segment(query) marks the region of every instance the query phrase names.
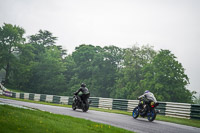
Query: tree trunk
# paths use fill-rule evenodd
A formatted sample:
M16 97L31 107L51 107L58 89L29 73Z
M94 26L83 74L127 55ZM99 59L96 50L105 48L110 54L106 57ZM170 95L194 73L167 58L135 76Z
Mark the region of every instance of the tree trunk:
M5 81L5 85L9 83L9 79L10 69L10 63L8 62L6 66L5 72L6 70Z

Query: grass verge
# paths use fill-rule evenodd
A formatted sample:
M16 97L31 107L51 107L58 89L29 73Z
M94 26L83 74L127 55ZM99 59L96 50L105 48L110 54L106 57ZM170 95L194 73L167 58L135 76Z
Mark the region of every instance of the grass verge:
M166 116L158 115L156 116L156 120L164 121L173 123L185 125L190 126L196 127L200 128L200 120L188 119L178 118ZM66 105L58 104L43 102L29 100L23 99L13 98L2 96L0 96L2 98L6 98L16 100L28 102L43 104L58 106L67 107L71 108L71 105ZM116 113L120 114L129 115L131 116L132 114L131 112L116 110L111 110L98 108L90 107L90 110L102 111L103 112Z
M130 133L132 132L121 128L114 127L109 125L97 123L92 121L73 117L64 115L52 114L51 113L37 110L31 110L18 108L6 105L0 105L0 129L1 133L10 133L12 132L19 133L17 132L24 133L69 133L67 132L74 133L80 132L93 133L114 133L112 132L119 133Z

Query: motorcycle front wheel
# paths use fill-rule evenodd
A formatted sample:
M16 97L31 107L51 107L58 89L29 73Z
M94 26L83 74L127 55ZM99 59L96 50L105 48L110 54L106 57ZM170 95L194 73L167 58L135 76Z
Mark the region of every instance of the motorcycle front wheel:
M136 119L139 115L139 111L138 106L134 108L132 114L133 118Z
M151 121L155 120L156 116L156 112L154 108L152 108L151 107L150 112L147 113L147 117L150 122L153 122Z

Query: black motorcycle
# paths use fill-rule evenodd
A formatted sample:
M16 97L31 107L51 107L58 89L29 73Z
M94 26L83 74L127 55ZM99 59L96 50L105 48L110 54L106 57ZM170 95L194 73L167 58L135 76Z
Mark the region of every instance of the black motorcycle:
M88 99L84 101L82 100L81 99L78 95L74 95L73 98L72 109L74 110L78 109L82 109L83 112L87 112L89 108L89 104L92 103L88 101Z
M146 102L142 99L139 99L139 103L138 106L133 109L132 115L135 120L139 115L142 117L147 117L149 121L153 122L152 121L156 118L157 113L161 112L159 110L155 110L155 109L159 104L160 103L156 103L152 101L145 103Z

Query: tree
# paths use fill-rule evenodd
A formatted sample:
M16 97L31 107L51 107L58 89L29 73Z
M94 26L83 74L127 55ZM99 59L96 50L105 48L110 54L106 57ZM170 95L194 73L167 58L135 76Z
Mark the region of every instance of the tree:
M67 95L69 96L73 94L73 92L75 92L80 86L80 80L78 78L78 74L76 73L77 69L76 70L77 66L72 56L73 55L69 55L67 56L66 56L64 60L66 69L65 70L63 74L64 74L66 81L65 80L66 84L66 89L63 94L63 95Z
M110 46L102 48L98 46L86 45L81 45L78 47L76 47L76 51L71 54L73 55L66 58L67 65L67 71L65 72L65 76L67 80L70 89L72 94L72 90L76 90L80 85L81 81L89 85L89 88L92 96L110 97L110 95L114 90L115 80L117 76L117 72L119 67L120 67L120 63L122 59L122 49L119 48L114 46Z
M46 30L42 31L43 30L39 30L39 33L34 35L32 35L28 38L30 39L29 42L29 43L34 44L40 45L46 47L52 46L55 45L55 41L57 40L57 37L54 37L51 32L50 32Z
M101 66L102 65L98 66L103 60L102 52L103 50L102 48L98 46L96 47L91 45L87 45L83 44L84 45L81 45L75 49L76 51L72 53L72 57L76 65L76 67L74 71L75 72L73 78L78 80L76 84L73 85L77 86L80 85L81 82L83 82L89 85L90 91L92 96L99 96L99 92L98 88L99 88L97 81L98 80L97 77L96 77L100 70ZM74 82L73 80L72 82Z
M196 104L200 104L200 93L198 97L194 97L194 103Z
M103 67L101 71L100 72L102 79L97 81L101 81L103 82L99 84L103 85L101 87L102 91L101 92L101 96L108 97L112 97L115 93L115 89L116 79L118 79L119 75L119 71L122 67L123 58L124 52L124 50L118 47L114 46L106 46L102 49L104 49L103 55L103 59L104 59L102 63L101 63Z
M66 89L65 77L63 73L65 72L66 68L65 69L65 64L63 61L63 55L65 55L66 54L64 50L63 51L61 46L56 46L54 42L58 39L52 35L53 34L48 31L44 31L40 30L38 34L32 35L29 38L29 42L33 47L34 58L31 71L32 75L30 78L29 87L32 92L54 94L58 94L62 92Z
M147 45L148 46L142 46L141 48L136 46L129 48L125 50L123 66L121 70L120 71L120 75L118 79L117 78L116 91L115 97L118 98L122 98L135 99L137 96L142 94L141 86L140 81L143 80L144 76L144 75L142 71L143 67L145 67L148 63L152 61L152 60L156 54L156 53L153 49L153 48Z
M0 28L0 60L1 64L0 67L0 71L3 68L6 72L5 80L5 84L8 84L10 79L12 66L14 67L13 63L15 62L17 54L18 54L18 46L24 43L25 39L24 40L23 36L25 32L24 29L19 27L19 26L14 25L14 26L10 24L7 24L3 23L5 24L1 27Z
M61 51L56 48L58 47L52 47L48 49L45 49L45 53L41 56L40 57L40 62L38 62L34 63L34 66L33 66L31 71L32 75L30 79L29 86L32 92L50 94L58 94L65 91L66 87L66 81L63 73L65 72L65 65L60 55L61 55Z
M153 61L143 69L143 73L145 73L144 79L141 82L143 90L144 89L146 89L152 91L156 96L158 100L162 101L181 102L192 102L192 93L188 90L186 88L187 84L189 84L189 79L185 73L185 69L181 66L183 65L177 61L175 56L168 50L160 50L158 54L154 57Z
M11 82L14 88L17 88L26 92L40 93L53 94L58 94L64 92L66 88L65 78L63 73L67 69L65 68L65 64L63 61L63 55L65 55L65 51L64 50L63 51L61 46L57 46L54 44L55 42L56 37L53 37L51 33L47 31L44 32L40 30L40 33L29 37L29 43L18 46L18 53L17 60L15 63L15 69L13 69L13 74L11 78ZM43 34L48 34L46 35Z
M13 69L13 73L11 78L10 83L14 89L15 88L16 88L23 91L28 92L30 91L29 85L30 79L32 75L31 70L32 70L34 65L36 62L34 60L36 55L34 54L35 48L30 44L23 44L25 45L21 45L18 47L19 51L18 59L15 64L15 68Z

